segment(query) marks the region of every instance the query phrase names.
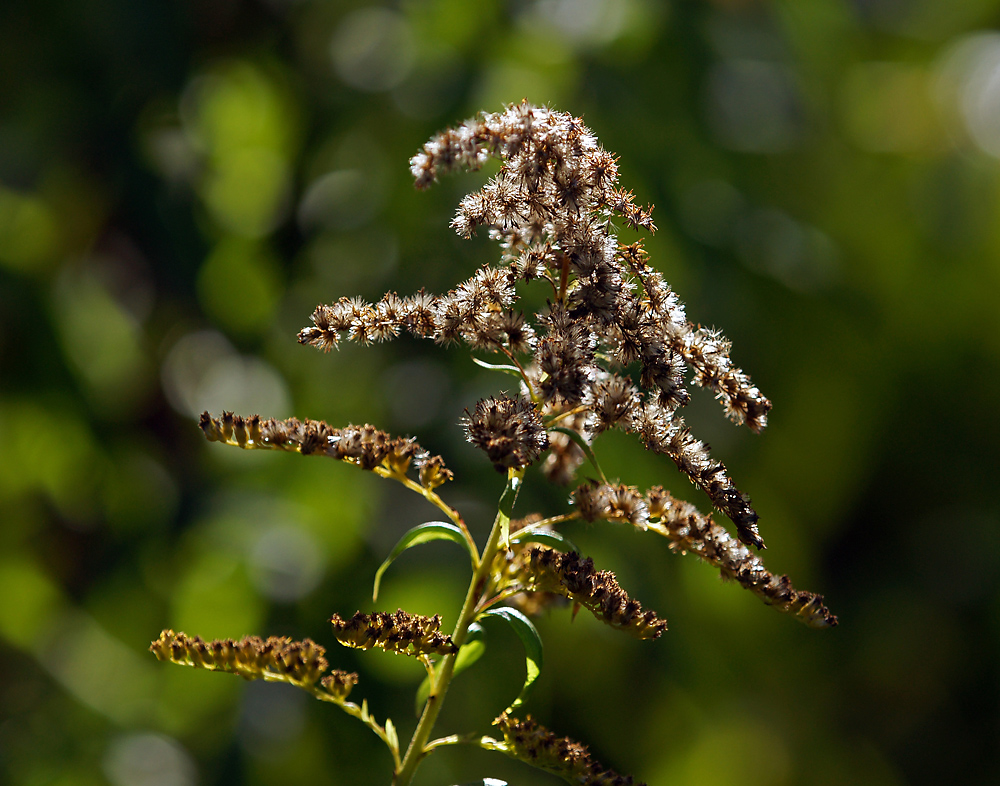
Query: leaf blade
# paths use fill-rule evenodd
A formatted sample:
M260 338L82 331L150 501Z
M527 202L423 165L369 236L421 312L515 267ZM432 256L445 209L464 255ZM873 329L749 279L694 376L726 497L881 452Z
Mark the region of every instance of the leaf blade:
M580 448L605 484L607 483L607 479L597 460L596 456L592 448L577 431L567 428L559 426L550 426L548 430L560 433L568 437Z
M562 550L574 551L580 554L580 549L568 538L558 532L547 530L526 530L528 531L518 532L511 536L511 543L538 543Z
M436 540L449 540L462 545L469 554L474 566L478 556L472 553L469 543L461 529L452 523L440 521L433 521L421 524L411 529L402 536L388 556L376 571L373 587L373 601L377 599L382 578L385 572L400 554L411 547Z
M484 653L486 648L485 631L479 623L473 622L469 627L466 641L458 652L453 670L452 679L476 663ZM426 675L417 690L415 701L416 716L419 717L430 693L430 675Z
M525 615L515 609L508 607L499 607L484 612L482 617L492 616L505 620L514 630L520 639L525 650L526 662L526 678L520 693L511 705L505 711L508 712L522 705L534 682L538 679L543 663L542 643L536 628Z
M483 368L490 370L503 372L519 378L522 378L521 370L514 365L504 364L494 364L487 362L475 357L471 357L473 362Z

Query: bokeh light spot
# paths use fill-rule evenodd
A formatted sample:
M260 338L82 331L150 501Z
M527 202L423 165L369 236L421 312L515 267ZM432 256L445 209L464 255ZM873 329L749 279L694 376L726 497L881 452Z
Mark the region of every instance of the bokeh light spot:
M58 228L54 212L41 198L28 194L22 194L0 186L0 264L22 272L34 271L43 268L53 261L58 247Z
M336 73L349 86L369 93L390 90L406 78L415 61L415 45L410 25L402 15L388 8L366 8L354 12L345 17L336 31L330 46L330 51Z
M261 593L275 601L286 603L300 599L316 588L323 577L325 560L320 543L309 533L299 527L285 525L272 527L261 533L252 547L249 557L250 578Z
M115 786L193 786L197 781L197 773L193 760L178 742L163 735L151 733L133 733L120 736L113 740L105 755L103 769L109 780Z
M262 244L236 237L226 237L219 242L205 260L199 273L198 282L199 298L207 313L213 317L220 326L237 333L254 334L265 332L270 325L280 297L284 289L279 274L279 263L267 247Z
M803 117L792 72L785 66L765 61L732 59L719 63L710 72L706 87L706 108L709 125L720 144L733 150L758 153L776 153L795 147L802 133Z
M184 336L174 344L163 363L161 373L164 389L171 404L176 410L196 420L203 411L219 412L221 407L245 414L259 413L266 416L285 417L289 409L289 395L285 382L273 367L259 359L239 355L225 337L214 331L198 331Z

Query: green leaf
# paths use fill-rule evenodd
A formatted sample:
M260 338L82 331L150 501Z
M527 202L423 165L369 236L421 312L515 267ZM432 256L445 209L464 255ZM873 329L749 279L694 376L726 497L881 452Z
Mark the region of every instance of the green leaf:
M509 712L522 704L533 684L539 676L542 666L542 642L536 629L529 619L520 612L510 607L499 607L485 612L482 616L494 616L506 620L518 635L524 647L526 658L526 677L525 682L519 695L505 712Z
M469 625L466 641L458 652L453 670L453 678L476 663L484 653L486 648L485 631L478 623L474 622ZM417 690L416 699L416 715L419 717L430 693L430 675L426 675Z
M547 530L528 530L515 533L511 538L511 542L516 543L538 543L552 547L560 550L580 552L573 542L558 532Z
M452 523L436 521L421 524L408 531L399 541L377 571L375 575L373 590L373 600L377 600L382 576L395 559L404 551L413 546L436 540L450 540L463 546L470 555L474 566L478 555L473 554L469 543L461 529Z
M607 479L597 460L592 448L576 430L558 426L551 426L548 430L561 433L569 437L584 453L598 474L602 482L607 484Z
M513 512L513 508L523 479L524 469L517 470L512 469L508 471L508 481L499 502L497 516L500 526L500 546L505 550L509 550L509 527Z
M394 751L399 752L399 747L398 736L394 725L391 719L387 718L384 726L387 740L390 746Z
M480 366L489 370L499 371L521 378L521 371L516 366L510 365L492 364L474 357L472 357L473 362Z

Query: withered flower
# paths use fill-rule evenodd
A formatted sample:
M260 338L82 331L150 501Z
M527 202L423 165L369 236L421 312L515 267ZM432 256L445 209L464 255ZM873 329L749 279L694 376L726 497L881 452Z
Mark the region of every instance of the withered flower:
M322 687L332 696L341 701L345 701L358 681L358 675L335 669L332 673L321 680Z
M678 411L690 400L685 378L716 393L730 418L760 432L772 405L729 358L729 342L718 332L691 324L678 297L650 265L640 243L619 245L612 217L617 215L632 227L656 231L649 210L636 205L633 194L619 187L617 163L577 117L521 102L498 113L486 113L434 136L410 162L418 188L426 188L447 171L478 169L489 156L503 161L499 171L481 190L463 199L452 225L464 238L485 227L503 248L502 267L484 266L446 295L400 298L392 293L375 305L345 298L315 311L312 326L301 331L299 340L328 351L343 337L364 343L390 338L403 330L447 344L465 341L471 348L533 355L523 368L548 417L552 406L581 409L582 436L586 439L612 427L638 434L648 449L667 455L735 524L741 541L758 548L765 546L757 529L757 514L704 444L691 435ZM516 284L543 279L553 288L556 300L530 318L512 307L517 299ZM547 468L550 478L568 484L579 464L580 452L564 438L556 435ZM522 465L519 456L505 452L495 464L500 468ZM619 370L634 363L640 364L639 385Z
M453 478L440 456L432 456L413 439L393 436L368 424L361 426L349 425L343 428L335 428L322 421L291 418L281 421L273 419L263 420L256 414L246 418L226 411L217 419L205 412L201 415L200 426L207 439L247 449L266 449L296 452L305 455L323 455L358 466L369 471L381 469L403 477L412 466L417 468L421 485L430 490Z
M762 599L765 603L793 616L811 627L818 628L832 627L838 625L838 619L823 603L824 596L794 589L786 575L776 576L766 569L761 560L744 545L736 540L709 516L704 516L691 504L675 498L658 486L649 490L646 494L650 520L648 529L665 537L670 541L670 548L681 553L692 553L719 569L723 578L732 579Z
M504 601L535 613L554 600L582 605L604 623L644 640L660 637L668 623L627 595L610 571L599 571L573 548L552 526L574 518L625 523L664 536L674 552L691 552L772 605L818 628L838 624L819 595L794 590L787 577L770 574L749 547L763 548L756 511L706 445L692 434L680 412L690 402L689 384L710 389L730 419L757 432L765 428L771 403L731 359L729 341L718 331L691 323L678 296L650 264L641 243L619 244L614 223L654 232L651 209L638 205L632 192L620 187L617 157L602 148L579 118L524 102L481 115L434 136L409 163L418 188L426 188L445 172L479 169L490 157L500 159L499 171L479 190L462 198L451 226L463 238L483 230L502 247L499 264L481 266L444 294L388 292L375 303L349 296L316 308L298 340L328 352L345 340L367 345L405 334L501 356L502 369L520 378L520 396L502 394L479 401L461 420L466 436L508 479L486 547L480 550L460 514L434 492L453 474L411 438L395 437L368 424L335 428L321 421L202 414L200 425L207 439L247 449L267 449L326 456L398 481L444 512L449 521L428 521L407 532L376 574L375 593L384 571L403 550L429 540L448 539L468 548L473 575L452 637L440 632L441 617L381 612L330 618L340 644L366 650L375 648L419 658L428 671L426 702L405 753L390 719L379 725L367 707L346 701L358 675L327 670L323 647L281 638L206 641L165 630L150 649L162 660L298 685L360 719L388 745L395 765L393 784L409 785L420 760L442 745L469 741L506 753L581 786L631 786L634 781L598 764L583 745L557 736L532 720L502 715L496 721L504 741L466 735L429 739L451 680L460 668L459 647L472 663L483 644L473 637L477 620L493 614L513 624L526 648L527 678L516 707L539 673L542 646L530 621L513 609L496 609ZM736 536L657 486L647 492L606 478L591 443L610 428L636 435L647 449L667 457L735 524ZM568 486L586 460L600 479L583 482L572 493L573 512L510 520L525 469L548 451L541 469L549 480ZM530 313L520 308L520 290L529 285L544 288L545 305Z
M533 404L524 398L513 399L505 395L478 401L471 415L467 409L462 421L469 442L484 451L499 472L509 468L520 469L533 463L549 445L547 433Z
M585 559L575 552L560 552L544 546L533 546L523 552L520 578L530 590L560 594L588 609L600 620L613 627L627 632L640 639L656 639L668 628L666 620L661 619L652 611L644 611L640 603L632 598L621 588L612 572L596 570L591 558Z
M330 618L336 638L344 646L362 649L380 648L390 652L413 656L436 654L443 655L457 651L451 637L440 632L441 618L439 614L432 617L410 614L400 609L394 613L380 612L365 614L359 611L347 621L335 614Z
M324 648L307 638L301 642L282 637L270 637L266 639L250 635L239 640L227 639L205 641L200 637L165 629L149 648L158 659L209 670L233 673L248 679L263 679L288 682L311 690L328 666ZM331 695L345 700L351 687L338 687L336 692L329 689L327 682L339 686L353 686L357 681L357 675L335 670L322 681Z
M505 746L503 750L512 757L554 774L571 783L583 786L645 786L645 784L635 782L631 776L623 776L610 769L606 768L591 756L586 746L566 737L560 737L536 722L528 715L522 720L504 713L494 721L503 735Z

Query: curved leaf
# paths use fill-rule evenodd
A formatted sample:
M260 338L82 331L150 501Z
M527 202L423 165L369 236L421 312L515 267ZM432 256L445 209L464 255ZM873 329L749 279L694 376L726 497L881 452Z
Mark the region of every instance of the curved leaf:
M551 426L548 430L557 432L563 434L571 439L584 453L587 458L599 475L602 482L607 483L607 479L599 464L592 448L576 430L558 426Z
M526 662L526 677L525 682L519 695L505 712L509 712L522 704L533 684L539 676L542 666L542 642L536 629L527 617L515 609L508 607L499 607L485 612L482 617L492 616L501 618L508 622L520 638L525 650Z
M486 650L485 631L479 623L473 622L469 627L466 641L462 646L457 655L453 672L453 678L476 663ZM430 675L427 675L418 688L416 695L416 714L418 718L430 693Z
M425 523L417 526L406 532L379 568L375 575L373 590L373 600L377 600L380 585L383 574L396 558L404 551L413 546L436 540L450 540L463 546L470 555L474 566L478 555L473 554L462 530L454 524L447 522L435 521Z
M524 468L518 470L508 469L508 481L504 491L499 500L497 518L500 525L500 545L505 550L509 550L509 527L513 512L513 507L523 480Z
M513 365L496 364L492 364L472 356L472 361L479 366L489 370L500 371L521 378L522 376L520 369Z
M573 542L560 533L549 530L526 530L514 534L511 538L511 543L538 543L562 550L574 551L580 554L580 551Z

